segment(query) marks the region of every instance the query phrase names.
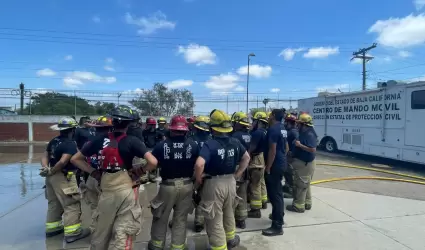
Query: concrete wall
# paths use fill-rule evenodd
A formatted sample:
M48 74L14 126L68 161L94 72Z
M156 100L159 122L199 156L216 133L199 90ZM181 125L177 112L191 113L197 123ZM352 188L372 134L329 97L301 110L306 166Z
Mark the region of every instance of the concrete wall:
M19 115L17 116L0 116L0 142L46 142L50 140L57 135L57 131L53 131L48 128L64 116L23 116ZM92 119L96 119L98 117L91 116ZM143 122L147 117L142 117ZM77 122L81 116L77 116ZM169 121L170 117L164 117ZM155 117L153 118L157 119L160 117Z

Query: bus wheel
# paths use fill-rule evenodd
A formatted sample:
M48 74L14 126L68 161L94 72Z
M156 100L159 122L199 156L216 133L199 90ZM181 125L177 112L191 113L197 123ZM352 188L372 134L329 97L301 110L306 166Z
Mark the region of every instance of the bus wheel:
M328 152L332 153L337 151L337 146L335 141L331 138L330 138L326 140L325 145L325 150Z

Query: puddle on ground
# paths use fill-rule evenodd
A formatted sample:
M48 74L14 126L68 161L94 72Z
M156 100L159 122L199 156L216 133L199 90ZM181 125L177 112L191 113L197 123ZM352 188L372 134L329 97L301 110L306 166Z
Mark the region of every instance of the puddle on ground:
M39 176L39 164L33 164L19 163L17 164L6 164L0 166L0 205L0 217L2 217L14 208L21 205L44 192L43 185L44 187L44 178Z

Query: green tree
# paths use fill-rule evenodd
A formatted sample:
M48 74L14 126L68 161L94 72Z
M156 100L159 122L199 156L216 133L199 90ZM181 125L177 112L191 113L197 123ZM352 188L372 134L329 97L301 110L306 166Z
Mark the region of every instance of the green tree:
M90 104L88 100L82 98L54 92L49 92L41 94L37 94L31 97L31 105L27 103L23 114L42 115L74 115L75 113L78 115L103 115L115 105L111 103L106 103L98 102L93 105Z
M187 115L185 116L191 115L194 107L194 101L193 94L189 90L183 89L173 89L169 90L163 83L155 83L152 89L148 90L144 90L138 97L128 102L139 110L142 116L171 116L176 114Z

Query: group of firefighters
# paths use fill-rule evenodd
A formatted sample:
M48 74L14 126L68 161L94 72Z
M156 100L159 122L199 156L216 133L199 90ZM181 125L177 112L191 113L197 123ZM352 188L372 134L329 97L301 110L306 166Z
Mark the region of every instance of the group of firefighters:
M151 239L148 244L148 250L160 250L165 248L167 228L171 227L171 249L186 249L187 216L195 211L194 231L199 232L205 229L212 250L230 249L239 245L240 239L234 229L246 227L245 220L249 218L261 218L261 209L267 208L267 201L272 204L272 213L268 216L272 221L271 227L262 231L265 236L283 235L284 197L293 197L293 204L286 206L287 210L301 213L312 208L310 183L315 167L314 163L317 140L311 116L305 112L298 115L286 113L284 109L275 109L270 113L258 112L252 117L252 125L246 113L236 112L231 116L220 110L214 109L209 116L186 117L179 115L172 117L168 125L165 119L147 118L144 131L140 126L140 115L129 107L118 107L93 122L82 119L79 125L74 118L63 118L51 129L60 131L60 135L50 140L41 163L40 175L46 178L46 198L48 202L45 236L49 237L64 233L65 242L70 243L91 235L90 249L132 249L134 237L140 233L142 225L142 210L139 200L139 186L146 180L142 177L158 168L161 179L158 193L150 203L153 218L151 230ZM92 219L89 229L81 227L81 198L90 206ZM75 137L86 136L86 140ZM79 140L86 141L77 145ZM285 186L281 186L285 177ZM173 215L169 222L171 211Z

